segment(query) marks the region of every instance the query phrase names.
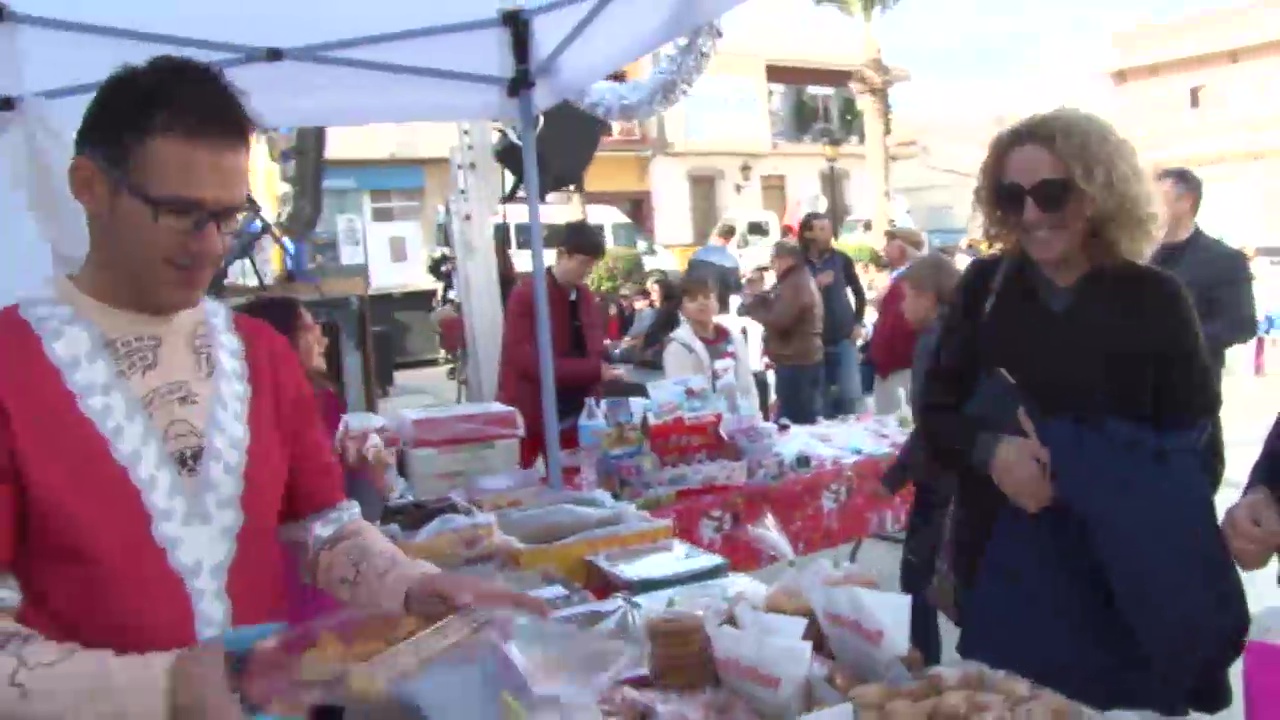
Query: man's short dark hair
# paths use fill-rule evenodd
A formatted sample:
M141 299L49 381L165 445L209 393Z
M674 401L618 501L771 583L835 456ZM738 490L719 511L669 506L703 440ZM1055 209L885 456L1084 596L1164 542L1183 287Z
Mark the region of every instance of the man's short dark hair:
M716 237L722 240L728 241L734 239L737 234L737 230L735 226L729 223L725 223L718 226L715 232Z
M1203 197L1203 181L1191 170L1184 167L1174 167L1160 170L1157 174L1157 180L1171 182L1180 194L1189 194L1192 198L1192 211L1193 215L1197 214Z
M596 260L603 258L605 254L605 244L600 232L590 224L585 221L575 221L564 224L564 230L559 249L567 255L576 255L589 257Z
M126 170L134 153L150 139L168 136L200 141L216 141L248 145L256 127L237 90L218 67L188 58L168 55L153 58L143 65L126 65L113 72L102 84L89 104L75 138L74 148L77 155L88 156L118 170Z

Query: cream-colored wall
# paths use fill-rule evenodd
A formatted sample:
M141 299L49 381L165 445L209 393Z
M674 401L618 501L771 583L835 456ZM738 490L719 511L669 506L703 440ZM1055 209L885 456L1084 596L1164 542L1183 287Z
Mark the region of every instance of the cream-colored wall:
M1243 7L1215 10L1191 14L1172 22L1144 25L1115 34L1112 38L1112 56L1110 65L1112 69L1132 68L1241 49L1273 42L1280 37L1280 3L1265 0Z
M689 97L664 114L668 153L729 153L762 154L769 152L772 146L765 61L759 56L719 53L712 61L702 79L691 88ZM689 117L692 105L700 109L723 104L723 100L742 104L725 110L725 116L712 122L698 121L698 131L708 130L704 137L691 137L693 121ZM753 112L738 112L753 107Z
M1276 126L1280 118L1280 41L1267 47L1238 51L1239 62L1231 62L1228 56L1184 61L1169 65L1125 71L1125 80L1114 89L1115 118L1138 145L1154 150L1164 147L1209 138L1225 152L1256 146L1258 139L1251 134ZM1190 90L1200 86L1200 107L1190 108Z
M329 127L326 137L326 159L332 161L375 161L425 159L447 159L451 150L457 143L457 126L452 123L423 123L381 124L353 127Z

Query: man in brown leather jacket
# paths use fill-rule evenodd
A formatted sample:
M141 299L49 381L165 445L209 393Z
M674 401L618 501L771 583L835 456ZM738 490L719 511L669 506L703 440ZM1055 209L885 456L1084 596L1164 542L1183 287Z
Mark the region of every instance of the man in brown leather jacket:
M755 295L745 301L741 312L760 323L765 329L764 344L766 353L775 366L779 416L797 424L810 424L816 422L820 414L823 391L823 306L818 288L805 263L803 251L797 243L780 242L775 245L772 261L777 280L772 292Z

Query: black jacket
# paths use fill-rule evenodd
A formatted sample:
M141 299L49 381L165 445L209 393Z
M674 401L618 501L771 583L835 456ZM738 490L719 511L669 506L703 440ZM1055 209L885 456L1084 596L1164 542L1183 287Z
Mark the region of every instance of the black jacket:
M1009 503L975 457L982 437L998 430L984 426L963 412L982 374L999 369L1007 370L1027 403L1045 417L1113 418L1159 430L1187 430L1207 425L1220 412L1220 394L1188 296L1179 283L1165 273L1130 262L1092 270L1076 283L1069 306L1059 311L1047 305L1038 286L1035 269L1025 259L1014 259L984 321L982 316L1000 260L999 256L975 260L966 270L942 327L936 358L926 375L916 431L930 456L957 473L956 496L958 518L954 536L954 565L960 587L971 588L986 551L997 514ZM1225 677L1206 678L1207 688L1196 688L1193 708L1215 711L1231 698Z
M1220 371L1224 366L1226 349L1253 338L1257 328L1256 310L1251 272L1247 257L1241 252L1206 234L1198 226L1183 243L1167 243L1159 247L1150 260L1152 264L1171 273L1181 281L1191 296L1213 366Z
M833 249L819 260L808 258L808 265L815 278L825 271L832 272L832 282L820 288L823 304L823 339L825 347L832 348L851 338L854 327L863 323L867 301L864 289L857 275L852 258L844 252ZM851 291L853 296L853 303L848 299Z
M1275 498L1280 499L1280 416L1278 416L1263 444L1260 454L1250 472L1246 489L1251 489L1256 486L1266 487Z

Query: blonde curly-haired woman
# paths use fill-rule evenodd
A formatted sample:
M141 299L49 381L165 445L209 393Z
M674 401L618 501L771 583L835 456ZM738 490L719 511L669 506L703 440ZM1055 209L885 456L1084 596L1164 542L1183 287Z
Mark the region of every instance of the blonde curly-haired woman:
M1061 109L1025 119L995 136L980 170L974 198L988 237L1005 239L1000 254L971 262L942 329L936 361L926 376L918 427L928 451L959 475L950 545L962 629L960 655L1008 669L1099 709L1151 710L1167 715L1220 711L1231 703L1227 671L1241 650L1248 617L1240 582L1217 532L1203 437L1221 402L1193 309L1176 278L1142 263L1154 239L1150 184L1131 145L1104 120L1079 110Z

